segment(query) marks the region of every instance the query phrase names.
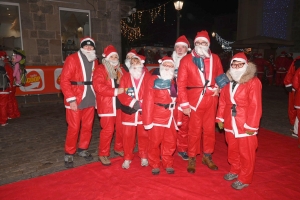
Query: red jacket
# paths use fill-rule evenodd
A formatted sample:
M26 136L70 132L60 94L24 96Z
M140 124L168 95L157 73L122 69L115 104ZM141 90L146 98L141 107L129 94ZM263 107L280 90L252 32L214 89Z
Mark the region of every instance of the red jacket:
M65 107L69 109L70 109L70 101L76 100L78 106L82 100L85 96L86 95L87 85L71 85L71 81L78 82L92 81L92 78L93 74L92 73L91 80L86 80L86 78L85 74L86 74L83 62L79 50L78 52L70 55L66 58L62 71L61 75L60 84L61 89L64 95ZM93 70L98 63L97 59L93 62ZM93 91L93 86L92 89Z
M300 56L296 57L290 66L288 71L284 79L284 83L285 87L293 86L292 85L293 79L296 69L295 71L294 62L295 60L300 59Z
M276 67L277 73L286 73L288 70L290 62L288 58L284 56L278 56L275 61L275 65Z
M265 66L269 68L268 69L272 66L269 65L271 65L268 61L263 58L256 58L252 61L256 64L257 70L258 73L262 73L264 72L264 68Z
M246 130L254 132L256 135L259 128L260 119L262 115L262 86L260 81L255 75L255 66L249 63L247 70L241 78L239 82L232 92L232 81L228 84L221 90L216 120L218 122L224 122L224 127L225 131L230 132L234 134L236 138L251 136L245 133ZM232 107L234 103L236 106L236 115L235 118L232 114ZM227 75L231 81L232 79L228 72Z
M298 69L297 69L293 77L292 81L292 85L295 90L295 99L294 106L296 109L300 109L300 68Z
M111 116L116 116L116 98L118 94L118 90L113 79L109 78L108 72L103 64L101 64L97 66L96 67L93 74L93 85L95 92L96 96L97 110L98 115L101 117L106 116L104 117ZM123 75L127 73L123 68L121 68L123 73Z
M191 109L196 110L200 104L203 97L203 92L203 88L187 89L187 87L203 87L205 84L205 79L203 74L193 62L192 53L182 58L180 64L178 75L177 83L178 89L178 100L179 98L181 108L186 108L190 107ZM217 55L212 53L210 58L203 61L207 63L212 63L209 65L205 65L205 70L209 74L206 74L207 80L209 80L208 85L211 87L206 87L206 91L204 95L212 95L213 91L218 88L215 82L215 78L220 75L224 73L222 65L220 59Z
M177 126L176 122L178 113L178 111L175 107L176 97L171 97L170 95L170 91L169 89L165 89L161 90L153 88L154 84L154 81L160 77L156 75L152 75L149 79L147 84L146 85L144 95L144 99L142 107L142 109L143 117L142 115L143 122L145 129L150 129L154 126L160 126L170 128L172 122L173 123L174 123L177 130ZM156 104L156 103L165 104L171 104L171 106L167 109L163 107Z

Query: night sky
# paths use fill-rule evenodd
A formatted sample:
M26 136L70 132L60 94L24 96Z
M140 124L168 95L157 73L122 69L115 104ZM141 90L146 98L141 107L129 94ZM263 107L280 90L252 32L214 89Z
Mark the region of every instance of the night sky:
M180 12L181 16L180 23L180 35L186 35L189 40L193 40L197 32L205 29L210 32L214 31L217 27L215 25L215 17L222 15L231 14L235 14L237 17L238 4L238 0L205 0L207 1L199 0L185 0L184 3L183 8ZM177 18L176 11L174 7L173 1L165 5L166 10L165 23L163 13L154 20L154 23L151 23L151 19L150 14L144 13L142 17L142 23L136 25L140 26L143 37L135 43L162 43L166 45L173 45L176 39ZM137 10L142 10L151 9L163 4L170 0L136 0L136 5ZM236 31L236 25L232 28L232 37Z

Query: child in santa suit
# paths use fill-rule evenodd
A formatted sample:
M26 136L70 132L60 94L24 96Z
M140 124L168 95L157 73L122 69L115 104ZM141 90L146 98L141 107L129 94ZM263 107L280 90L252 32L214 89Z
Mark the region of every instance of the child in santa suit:
M225 180L230 181L237 179L231 186L235 189L239 190L245 188L252 182L256 155L256 151L258 144L257 139L257 135L259 127L260 119L262 115L262 88L261 81L256 76L256 68L254 64L247 61L246 55L243 53L238 53L232 57L230 69L225 73L231 82L224 87L221 91L216 120L220 129L224 128L226 140L228 144L228 161L231 167L229 173L224 176Z
M130 164L134 156L133 152L135 145L135 136L137 131L138 141L138 148L139 156L141 159L141 166L148 166L148 157L147 153L148 143L148 131L145 130L142 121L142 105L144 97L144 92L147 82L151 75L145 68L143 64L145 61L145 57L141 55L135 55L131 57L131 62L129 66L129 73L122 76L119 87L124 88L125 92L117 96L124 108L122 110L122 121L123 139L124 157L124 161L121 168L128 169L130 166Z
M149 130L149 140L148 157L149 163L152 168L152 174L156 175L160 173L160 164L161 162L163 167L169 175L174 173L173 162L173 155L176 149L177 123L176 125L177 108L175 108L176 96L177 98L176 83L174 77L175 68L173 59L166 56L159 60L160 66L160 75L152 75L147 84L144 95L143 108L143 123L146 130Z
M102 64L96 67L93 78L93 86L95 90L96 95L97 109L98 114L100 118L100 125L102 128L100 132L100 136L99 149L98 153L100 162L106 166L112 165L109 159L110 151L110 146L114 131L116 130L114 150L116 155L124 156L123 147L122 133L121 126L121 105L117 97L120 94L124 92L124 88L119 88L120 80L124 73L128 73L122 68L120 68L119 56L114 46L110 45L104 49Z

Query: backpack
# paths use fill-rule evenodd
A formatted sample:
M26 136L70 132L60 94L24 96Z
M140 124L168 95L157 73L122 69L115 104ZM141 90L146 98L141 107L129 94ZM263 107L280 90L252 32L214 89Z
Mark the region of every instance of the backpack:
M25 64L20 64L20 75L21 85L24 86L25 86L27 79L27 72L25 68Z
M7 74L7 73L4 66L0 66L0 91L2 91L6 90L9 86L9 80Z

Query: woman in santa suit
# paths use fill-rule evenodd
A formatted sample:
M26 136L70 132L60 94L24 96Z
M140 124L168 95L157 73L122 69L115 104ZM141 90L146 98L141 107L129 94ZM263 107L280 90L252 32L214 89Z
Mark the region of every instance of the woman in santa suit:
M122 123L123 137L124 159L124 163L122 164L122 168L127 169L130 167L130 164L134 156L133 152L135 145L135 136L137 131L138 141L138 146L139 156L141 159L141 166L148 166L148 157L147 153L148 143L148 131L145 130L142 123L142 105L144 97L144 91L147 82L151 75L145 68L143 64L145 61L145 57L141 55L134 55L131 59L129 66L129 73L125 74L121 79L119 87L124 88L125 92L117 96L122 105Z
M98 153L100 162L106 166L112 165L109 159L110 151L110 146L113 134L116 129L114 150L117 155L124 156L123 147L121 124L121 105L117 97L120 94L124 92L124 88L119 88L120 80L124 73L128 73L122 68L120 68L119 56L114 46L110 45L104 49L102 64L96 67L93 78L93 86L95 90L96 95L97 109L98 114L100 118L100 125L102 128L100 132L100 136L99 149Z
M162 164L168 174L174 174L173 163L173 155L176 149L177 124L176 123L178 110L175 105L177 95L176 86L174 75L175 68L173 59L166 56L159 60L160 66L160 75L152 75L147 84L144 95L143 107L143 124L146 130L149 130L149 140L148 157L149 163L152 168L152 174L156 175L160 173L160 161Z
M258 133L260 119L262 115L262 86L260 80L255 76L256 68L254 64L247 61L247 59L244 53L239 53L234 55L231 61L231 66L226 74L230 81L221 91L219 102L219 105L216 118L220 129L224 128L226 140L228 144L228 161L231 165L230 172L224 176L225 180L229 181L237 179L231 186L235 189L241 190L252 182L257 146L258 146L256 133Z

